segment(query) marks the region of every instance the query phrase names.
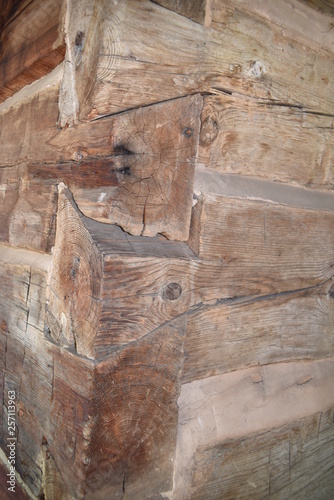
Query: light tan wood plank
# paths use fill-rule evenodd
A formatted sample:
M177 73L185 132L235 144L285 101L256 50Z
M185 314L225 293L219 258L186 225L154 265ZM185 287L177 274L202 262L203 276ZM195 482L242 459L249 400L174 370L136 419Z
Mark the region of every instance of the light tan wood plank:
M198 160L216 172L251 176L276 181L319 188L332 188L334 183L334 139L333 118L329 117L306 114L300 109L283 106L272 106L254 102L254 100L245 99L226 96L206 97L201 119L202 125Z
M331 74L333 62L332 53L313 50L284 38L281 27L243 12L230 9L220 16L219 3L210 30L183 17L146 1L140 2L130 0L119 3L117 7L107 11L101 52L98 65L97 84L92 101L93 108L90 116L97 116L197 92L217 92L221 89L250 96L263 100L301 106L308 110L333 114L334 104Z
M334 445L333 409L323 415L320 413L297 422L292 422L273 431L258 435L248 437L241 442L237 440L228 440L221 444L214 447L205 446L196 453L192 481L193 488L191 498L199 500L203 498L221 499L247 499L270 498L276 499L293 498L305 498L306 491L312 486L320 489L325 479L329 478L334 469L333 449ZM324 487L329 499L334 493L334 485L332 480ZM319 430L321 424L326 428ZM316 494L317 499L321 497Z
M185 362L182 381L187 382L258 364L264 364L301 359L327 358L334 355L334 286L332 280L321 287L303 292L294 293L259 301L232 302L204 306L200 311L188 315L187 334L185 346Z
M220 260L225 264L242 266L248 263L261 269L261 273L266 276L275 275L281 267L287 269L296 276L306 274L320 266L329 269L333 261L334 239L333 240L334 212L327 210L319 210L299 209L273 204L269 202L234 199L214 194L204 194L202 202L198 203L195 208L201 212L200 233L197 247L190 241L191 245L200 258L212 260ZM322 280L327 279L331 274L324 273Z
M272 495L276 498L298 497L298 492L313 482L320 486L321 480L333 466L333 392L334 358L327 360L275 364L238 371L182 385L181 393L178 403L180 407L176 461L176 474L172 498L232 498L255 498Z
M333 10L332 0L281 0L278 2L268 2L265 0L258 0L254 3L247 0L219 0L219 2L211 2L211 8L216 4L218 10L223 10L225 6L229 8L240 10L244 10L254 17L259 16L274 24L282 27L282 33L285 38L296 41L311 48L323 50L324 48L334 53L334 42L331 30L331 26ZM322 8L316 9L313 8L317 5Z
M48 253L54 244L57 206L57 197L58 195L56 186L44 185L37 181L28 181L24 168L14 167L9 168L0 168L0 241L15 247L22 247Z
M0 62L0 103L25 86L44 76L59 64L64 59L65 49L64 36L62 32L62 0L36 0L29 2L6 24L1 33L1 42L2 50Z

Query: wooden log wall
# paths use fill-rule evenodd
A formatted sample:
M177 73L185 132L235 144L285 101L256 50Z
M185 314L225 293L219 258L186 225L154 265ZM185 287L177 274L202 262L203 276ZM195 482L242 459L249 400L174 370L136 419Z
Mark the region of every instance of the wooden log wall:
M62 499L285 499L328 499L334 496L334 87L333 3L328 0L280 0L276 2L236 0L108 0L1 1L1 48L0 71L0 441L2 462L8 467L9 390L15 392L15 472L31 498Z

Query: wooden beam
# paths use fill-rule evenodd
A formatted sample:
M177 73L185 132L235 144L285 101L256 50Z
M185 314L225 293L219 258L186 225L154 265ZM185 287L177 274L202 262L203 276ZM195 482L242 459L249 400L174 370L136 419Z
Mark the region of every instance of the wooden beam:
M333 392L331 388L334 378L334 359L276 364L242 370L182 385L179 401L180 410L176 459L176 474L172 498L178 498L182 495L187 498L249 498L261 496L279 496L290 497L301 492L323 491L325 497L333 494L334 484L331 478L334 465L333 444L334 435L333 416Z
M255 102L251 99L222 95L206 97L201 119L202 125L198 160L205 164L207 168L216 172L251 176L270 180L319 188L331 189L334 185L334 139L333 118L304 113L302 109L286 107L284 103L272 105Z
M64 129L56 128L58 87L52 87L44 92L36 95L13 110L6 111L0 118L3 126L1 132L0 163L11 165L24 161L28 162L29 178L36 182L41 179L53 184L65 181L69 185L80 208L87 216L108 223L116 223L132 234L151 236L161 233L172 239L184 241L188 239L192 204L193 180L199 133L202 96L195 95L120 114L90 123L83 123L77 126ZM26 137L20 149L16 146L22 136ZM175 213L175 206L179 206L179 211Z
M57 197L58 195L56 186L49 186L40 182L32 180L28 181L24 171L24 167L16 167L0 168L0 241L11 245L15 247L22 247L49 253L54 243L57 205Z
M2 52L0 62L0 103L25 86L40 78L57 66L64 59L65 49L64 37L61 31L62 0L33 0L35 1L26 3L20 11L6 23L1 33L1 40Z
M118 4L117 8L106 9L101 53L98 61L97 82L92 101L91 118L180 96L200 92L218 93L222 91L246 95L267 102L276 102L303 108L310 111L334 115L334 104L331 74L332 54L316 50L291 41L283 36L281 26L233 9L227 9L223 2L213 2L212 19L210 30L182 16L147 1L140 2L128 0Z
M221 304L208 305L195 313L189 314L185 347L185 363L182 382L188 382L259 364L261 365L299 359L316 359L334 356L333 328L334 316L334 281L330 280L326 285L306 291L288 293L281 296L268 297L266 300L232 301Z

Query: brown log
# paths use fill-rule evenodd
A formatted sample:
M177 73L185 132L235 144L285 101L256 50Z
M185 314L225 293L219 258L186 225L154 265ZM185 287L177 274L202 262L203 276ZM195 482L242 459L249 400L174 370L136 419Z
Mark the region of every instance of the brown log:
M0 42L2 48L0 62L0 103L25 86L42 77L53 69L64 59L65 49L64 36L61 30L62 0L35 0L31 2L26 2L18 11L15 17L10 18L1 32Z
M192 204L194 165L196 159L202 100L201 96L190 96L118 115L91 123L84 123L77 126L61 130L56 127L56 88L52 88L19 107L2 115L0 160L8 165L23 161L29 162L29 178L37 182L41 179L56 183L63 181L68 183L81 210L89 217L108 223L116 223L132 234L151 236L161 232L169 238L184 241L188 238ZM20 135L26 137L21 148L16 145Z

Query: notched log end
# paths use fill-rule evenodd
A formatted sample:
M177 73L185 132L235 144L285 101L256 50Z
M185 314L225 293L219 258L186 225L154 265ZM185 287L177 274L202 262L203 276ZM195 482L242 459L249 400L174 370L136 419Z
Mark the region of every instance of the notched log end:
M94 400L93 411L96 421L91 440L91 462L88 483L90 487L104 491L105 495L115 495L122 484L127 495L143 492L147 495L171 489L173 472L172 460L176 443L176 427L178 416L177 401L181 385L180 380L183 364L183 346L186 324L185 318L180 318L155 331L139 341L125 347L110 361L104 362L97 366L95 372Z

